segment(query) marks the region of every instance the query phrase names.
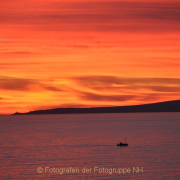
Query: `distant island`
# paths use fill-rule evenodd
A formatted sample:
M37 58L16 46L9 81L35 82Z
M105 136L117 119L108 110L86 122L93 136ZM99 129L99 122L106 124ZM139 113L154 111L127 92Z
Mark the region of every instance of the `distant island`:
M170 101L154 103L150 104L137 105L127 106L123 106L105 107L101 107L83 108L61 108L42 110L38 110L32 111L25 113L21 113L17 112L12 115L22 115L41 114L72 114L91 113L129 113L148 112L180 112L180 100L173 100L175 101Z

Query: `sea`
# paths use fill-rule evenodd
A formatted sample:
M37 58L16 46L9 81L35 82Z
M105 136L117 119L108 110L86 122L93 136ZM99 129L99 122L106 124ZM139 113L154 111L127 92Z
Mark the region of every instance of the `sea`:
M42 180L46 179L69 180L79 180L83 179L96 180L114 180L118 179L139 180L180 180L180 113L114 113L112 114L76 114L42 115L0 115L0 179L4 180L7 179L19 180L23 179L30 180ZM127 146L117 146L117 143L124 142L126 137Z

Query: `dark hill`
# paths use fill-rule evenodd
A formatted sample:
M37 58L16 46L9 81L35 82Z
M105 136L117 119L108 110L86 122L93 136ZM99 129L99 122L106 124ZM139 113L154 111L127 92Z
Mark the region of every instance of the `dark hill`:
M14 113L14 115L29 114L71 114L90 113L125 113L144 112L180 112L180 100L174 100L176 101L171 101L155 103L151 104L138 105L128 106L124 106L106 107L102 107L84 108L58 108L54 109L42 110L31 111L27 113L17 113L19 112Z

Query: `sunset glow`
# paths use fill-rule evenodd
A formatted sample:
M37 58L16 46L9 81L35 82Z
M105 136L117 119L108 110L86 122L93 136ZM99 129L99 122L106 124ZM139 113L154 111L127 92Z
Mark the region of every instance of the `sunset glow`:
M131 0L133 1L121 0L112 1L102 0L98 1L92 0L71 0L67 1L59 0L9 0L0 2L0 114L10 114L16 112L27 112L31 110L56 108L59 107L80 107L113 106L143 104L164 101L180 99L180 5L179 1L173 0L154 0L143 1Z

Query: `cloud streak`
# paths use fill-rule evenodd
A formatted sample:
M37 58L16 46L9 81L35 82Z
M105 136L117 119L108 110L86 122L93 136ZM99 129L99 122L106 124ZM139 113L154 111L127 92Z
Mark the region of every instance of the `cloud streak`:
M35 8L30 8L30 10L25 6L26 11L11 12L5 10L1 12L0 19L1 23L6 24L15 24L19 25L24 24L38 27L45 30L63 30L70 31L74 30L83 31L93 30L98 31L145 31L149 32L154 31L178 31L180 24L179 20L180 18L180 7L179 3L168 3L137 2L130 2L122 1L124 2L113 1L109 2L105 1L106 2L92 2L66 3L59 2L46 4L48 5L42 8L39 6Z
M158 86L163 85L160 87L165 86L170 86L175 87L180 86L180 79L178 78L135 78L127 77L109 76L84 76L80 77L77 77L71 78L83 85L87 85L93 87L114 87L118 87L118 85L122 85L123 88L125 84L127 87L133 86L143 86L141 87L150 86Z
M49 85L43 83L38 80L33 79L19 78L10 77L0 76L0 89L3 90L20 91L39 91L45 89L43 90L54 91L63 91L63 90L57 87Z
M108 101L112 102L117 101L123 102L121 101L126 101L134 99L137 96L131 95L103 95L92 93L86 92L82 92L79 96L80 98L84 100L97 101L103 101L110 102Z
M80 98L85 100L100 101L107 101L105 102L116 101L122 102L135 101L139 102L148 101L161 101L161 99L165 98L172 99L176 99L180 94L180 79L176 78L127 78L112 76L87 76L83 77L77 77L72 79L80 85L79 89L85 89L87 90L83 92L80 90L77 94Z

